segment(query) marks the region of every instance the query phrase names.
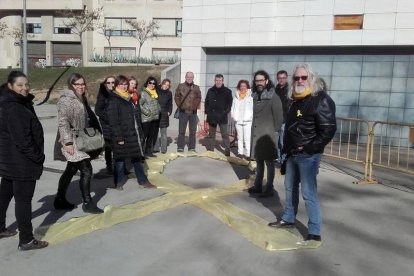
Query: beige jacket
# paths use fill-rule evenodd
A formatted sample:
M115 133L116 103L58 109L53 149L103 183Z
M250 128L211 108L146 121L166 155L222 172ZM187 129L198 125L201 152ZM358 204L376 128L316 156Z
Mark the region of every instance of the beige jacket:
M61 152L67 161L73 162L77 162L91 157L87 153L77 150L75 140L77 130L85 128L86 122L86 112L83 104L81 100L75 94L72 90L67 89L67 90L62 91L60 98L57 104L58 114L58 136L56 140L60 145ZM69 155L64 149L64 145L68 143L73 143L75 151L73 155ZM56 151L59 146L55 145L55 159L63 160Z

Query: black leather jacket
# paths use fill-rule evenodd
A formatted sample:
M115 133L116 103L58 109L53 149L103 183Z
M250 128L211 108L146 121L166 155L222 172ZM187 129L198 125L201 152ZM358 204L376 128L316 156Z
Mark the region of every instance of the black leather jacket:
M314 154L317 153L323 153L325 147L333 137L336 131L336 120L335 113L336 109L334 101L325 93L321 91L315 95L311 95L299 100L294 100L289 110L285 127L284 148L284 152L289 155L300 153ZM298 147L303 147L303 149L299 151Z

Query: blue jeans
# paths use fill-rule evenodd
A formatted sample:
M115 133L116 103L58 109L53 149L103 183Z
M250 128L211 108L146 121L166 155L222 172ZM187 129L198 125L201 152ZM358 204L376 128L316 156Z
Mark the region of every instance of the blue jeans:
M256 170L256 176L254 184L254 186L258 189L262 190L263 179L264 173L264 166L266 162L267 172L267 182L266 191L272 191L274 188L273 184L275 173L275 167L274 160L256 160L257 165Z
M299 199L299 183L301 183L302 198L304 199L308 218L308 234L320 235L321 229L321 217L320 204L317 192L317 177L321 156L321 154L315 154L311 155L307 154L299 154L294 156L289 156L287 160L287 165L286 169L285 182L286 201L282 219L287 222L293 223L297 214Z
M132 159L131 162L133 164L135 173L139 184L143 184L149 181L145 174L143 166L140 160L136 159ZM124 172L125 160L121 159L115 161L114 181L116 186L122 183L123 183L124 177Z
M285 161L286 157L286 155L287 154L283 153L284 140L285 130L285 123L283 123L279 131L278 148L279 163L281 164Z

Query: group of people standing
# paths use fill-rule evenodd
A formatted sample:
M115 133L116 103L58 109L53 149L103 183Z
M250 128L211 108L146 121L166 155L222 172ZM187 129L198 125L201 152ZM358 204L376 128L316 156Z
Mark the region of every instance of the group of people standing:
M235 124L238 141L238 156L254 159L257 165L254 185L247 189L249 194L255 194L261 197L270 197L274 195L275 162L279 162L281 167L281 174L285 175L284 186L285 184L286 201L283 215L277 221L269 223L270 227L281 228L294 227L299 201L299 182L309 220L307 240L321 241L321 220L320 205L317 190L317 177L321 156L325 147L333 137L336 131L335 104L326 92L326 86L324 81L316 75L309 64L297 64L294 69L289 86L287 73L284 69L276 73L277 85L273 84L267 72L263 70L255 71L251 89L248 81L240 80L237 85L237 90L233 98L230 90L223 85L224 76L220 74L215 75L215 85L208 90L205 102L205 111L210 132L210 138L215 139L217 125L219 124L226 156L230 155L229 139L227 129L228 114L230 113ZM265 165L267 170L267 183L263 188Z
M68 78L67 88L62 91L57 105L58 117L58 129L54 149L54 159L68 162L59 180L57 193L53 203L56 210L71 210L77 207L66 199L66 193L74 175L79 171L80 175L79 185L83 201L82 208L84 212L98 214L103 212L92 199L90 191L91 187L92 169L91 160L99 156L103 149L85 151L78 148L76 141L79 132L91 127L103 135L105 142L104 148L107 171L114 175L114 183L117 190L122 190L124 177L127 172L125 164L128 159L133 165L139 185L148 188L156 188L147 178L142 164L145 158L153 157L159 129L161 129L161 152L165 153L167 145L166 129L169 124L169 117L172 111L172 93L169 89L171 81L166 78L159 87L154 77L149 77L141 90L137 91L137 80L132 77L128 78L123 75L106 77L99 89L95 112L91 108L85 95L87 84L82 74L74 73ZM31 221L31 204L36 182L43 172L44 154L44 135L42 126L33 108L33 95L29 93L29 86L27 78L21 71L11 71L6 82L0 89L0 174L1 178L0 191L0 238L14 236L18 232L6 228L6 212L11 199L15 196L16 206L16 216L19 232L19 250L28 250L44 248L49 243L34 239Z
M335 104L326 92L326 87L308 64L298 64L294 69L289 86L287 72L282 70L277 73L278 84L274 86L267 72L262 70L255 72L252 85L246 80L239 80L234 98L230 89L224 86L224 77L220 74L215 75L215 85L208 90L205 101L205 108L211 139L215 140L216 128L220 127L226 156L230 156L230 144L227 129L227 121L229 112L235 123L238 139L238 154L242 157L257 160L255 184L246 191L263 197L274 196L275 159L284 164L286 201L282 217L275 222L268 223L270 227L283 228L294 226L299 202L299 183L309 219L307 240L321 241L321 216L316 179L322 152L336 132ZM57 105L58 113L58 129L54 151L54 159L68 162L60 178L54 204L55 209L71 210L77 207L66 199L66 193L73 176L80 170L79 184L83 201L82 210L89 213L103 213L102 209L97 206L90 195L92 171L91 160L99 156L102 149L86 152L79 149L76 144L77 133L86 128L93 128L102 133L105 141L104 147L107 173L113 174L115 187L121 191L127 169L125 161L130 161L134 168L138 184L146 188L156 188L147 178L142 164L145 159L153 157L158 148L164 154L167 150L167 130L172 109L173 94L170 90L171 81L165 78L159 86L155 77L149 77L139 91L137 80L123 75L106 77L100 87L94 112L89 105L85 94L87 85L84 76L74 72L68 79L67 88L62 92ZM34 96L30 94L27 77L19 71L11 71L6 83L0 87L0 238L14 236L18 232L6 228L6 212L12 197L15 197L16 207L15 213L19 231L19 250L44 249L49 243L34 239L31 221L31 202L37 181L41 176L45 159L43 129L33 107ZM173 96L178 109L179 131L177 139L177 152L184 152L187 124L189 129L188 150L195 151L196 142L197 112L201 102L200 87L194 84L194 74L187 71L184 83L179 84ZM267 168L267 182L263 189L265 164ZM159 131L161 135L160 142L156 147Z

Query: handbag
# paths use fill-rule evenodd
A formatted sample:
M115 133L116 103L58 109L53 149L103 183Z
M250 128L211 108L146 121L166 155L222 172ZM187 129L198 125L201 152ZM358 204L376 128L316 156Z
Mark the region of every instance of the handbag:
M179 119L180 111L180 110L177 106L176 112L175 110L174 117L175 119Z
M182 105L187 97L191 92L191 88L190 91L189 91L181 102L179 106L177 108L174 114L174 117L175 119L179 119L180 111L180 109Z
M79 151L88 152L94 151L103 148L104 144L104 141L103 136L98 129L92 128L93 127L88 127L77 131L75 142L76 146Z

